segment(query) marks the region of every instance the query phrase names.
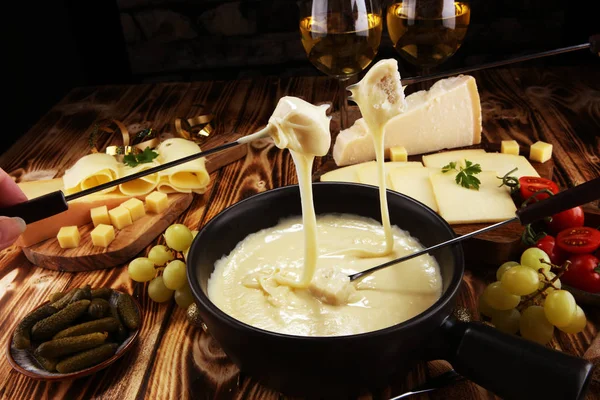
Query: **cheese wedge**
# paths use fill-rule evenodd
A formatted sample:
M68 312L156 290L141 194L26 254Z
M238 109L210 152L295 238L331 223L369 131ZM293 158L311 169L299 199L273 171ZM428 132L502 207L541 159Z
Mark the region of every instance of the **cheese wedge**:
M481 143L482 121L480 100L475 80L472 76L462 75L441 80L435 83L429 91L419 91L406 97L407 107L403 113L390 119L384 127L386 152L392 147L403 146L409 155L426 153L448 148L461 147ZM333 157L338 166L354 164L375 159L374 145L364 119L361 118L351 127L339 133L333 148Z
M539 177L538 173L535 169L524 156L501 153L473 152L475 151L463 150L465 151L447 152L423 156L423 163L428 167L437 168L441 168L452 161L456 162L460 162L465 159L481 166L482 171L495 171L501 177L515 168L519 168L510 175L518 178L524 176L532 176Z
M474 223L497 222L513 218L517 209L508 191L503 187L498 187L498 173L493 171L483 171L477 175L481 182L479 190L467 189L455 183L455 173L433 173L430 177L434 194L439 210L440 215L450 224Z
M433 188L430 179L430 174L439 172L438 168L414 167L406 167L404 168L395 168L389 172L388 179L391 184L391 188L396 191L412 198L424 204L436 212L438 212L438 206L433 192Z
M61 227L66 226L81 226L91 222L91 209L102 206L106 206L109 210L118 206L132 197L116 193L112 194L94 194L69 202L69 209L63 212L40 221L28 224L26 230L19 238L16 243L19 247L28 247L47 239L56 237ZM61 178L43 181L23 182L18 184L29 200L51 192L65 189Z
M370 163L361 164L357 171L358 182L363 184L367 184L377 186L379 185L379 180L377 170L377 166L375 162ZM423 166L421 162L416 161L416 162L385 162L386 180L386 186L390 186L390 182L388 178L390 171L394 170L394 169L410 167L417 168L422 168Z

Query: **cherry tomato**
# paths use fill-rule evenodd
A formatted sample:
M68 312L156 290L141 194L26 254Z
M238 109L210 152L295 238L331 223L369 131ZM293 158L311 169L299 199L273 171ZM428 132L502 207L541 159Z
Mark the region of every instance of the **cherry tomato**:
M548 228L552 233L556 234L568 228L578 227L582 227L584 224L584 213L581 207L578 206L553 215L551 216L552 220L548 224Z
M594 252L600 245L600 231L590 227L577 227L573 228L569 228L562 231L556 236L556 245L564 251L575 254L590 253Z
M549 257L551 262L556 265L562 265L566 260L568 255L560 247L556 246L556 242L554 237L550 235L547 235L540 239L536 242L535 247L539 248L545 252Z
M548 179L538 177L524 176L519 178L519 182L520 186L519 190L522 197L525 200L534 195L538 191L546 189L555 194L559 192L559 189L556 183ZM550 195L547 193L543 192L538 194L534 197L538 200L542 200L548 198Z
M600 260L591 254L576 254L569 257L571 264L566 272L562 275L560 279L567 284L579 289L594 293L600 292Z

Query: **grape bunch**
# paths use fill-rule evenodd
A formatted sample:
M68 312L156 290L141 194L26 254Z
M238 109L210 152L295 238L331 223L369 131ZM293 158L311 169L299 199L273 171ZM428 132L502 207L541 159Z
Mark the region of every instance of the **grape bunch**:
M140 257L131 261L128 267L128 272L131 279L137 282L148 282L148 295L155 302L165 302L174 297L178 306L185 309L194 301L187 279L185 262L176 257L181 254L186 255L194 236L188 227L182 224L173 224L168 227L164 234L166 245L156 245L150 249L146 257Z
M491 319L491 324L504 333L519 334L523 337L544 345L550 342L554 334L555 327L566 333L579 333L585 328L587 321L583 310L577 305L573 295L569 292L561 289L560 277L568 267L568 263L563 266L551 265L549 257L545 252L538 248L529 248L523 252L519 262L509 261L501 265L496 272L497 280L486 287L479 300L479 310L481 314ZM557 273L552 272L551 268L555 269Z

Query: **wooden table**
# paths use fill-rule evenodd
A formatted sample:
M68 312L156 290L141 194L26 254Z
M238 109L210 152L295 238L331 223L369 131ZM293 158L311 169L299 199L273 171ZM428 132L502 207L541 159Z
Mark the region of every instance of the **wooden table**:
M12 370L3 353L0 363L0 396L8 398L81 398L128 399L141 398L159 399L172 398L278 398L278 394L263 387L239 372L208 334L187 322L185 312L171 303L159 305L149 300L143 284L135 284L128 278L125 267L78 274L59 272L32 267L18 248L12 247L0 252L0 308L4 317L0 339L3 348L17 322L31 308L45 300L50 293L89 283L93 286L107 285L136 294L145 312L140 339L134 350L108 369L84 379L51 384L31 380ZM0 166L19 180L46 179L59 176L80 157L88 153L88 144L85 132L97 119L109 117L119 119L127 124L144 123L161 132L171 130L173 119L180 116L190 117L201 113L200 103L217 115L216 132L251 133L265 124L279 98L284 95L300 96L313 103L335 101L336 82L325 78L294 78L225 82L173 83L132 86L114 86L79 88L72 91L10 149L0 156ZM484 139L490 142L513 138L525 147L540 139L554 144L554 176L563 188L600 176L600 84L597 67L543 69L495 69L476 74L484 116ZM226 207L256 193L297 182L289 153L280 151L269 144L258 143L250 147L247 157L212 174L210 188L205 195L196 197L189 209L179 220L192 228L199 228ZM556 334L550 346L578 356L584 353L600 329L600 311L585 306L589 322L584 332L577 335ZM494 272L477 266L468 266L458 301L460 306L475 312L477 298ZM416 386L447 367L441 362L417 365L411 374L385 391L364 398L388 398ZM473 399L494 398L492 394L470 382L462 382L421 398L450 399ZM589 399L600 399L600 393L592 389ZM114 136L104 139L110 144L118 139Z

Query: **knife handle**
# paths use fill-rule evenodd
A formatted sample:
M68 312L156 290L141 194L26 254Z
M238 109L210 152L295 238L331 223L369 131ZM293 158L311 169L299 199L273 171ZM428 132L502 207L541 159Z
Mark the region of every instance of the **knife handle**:
M27 224L41 220L68 210L68 204L62 191L55 191L39 197L4 208L0 208L0 216L13 217L21 217Z
M516 213L522 225L530 224L536 221L563 211L600 199L600 178L596 178L592 180L560 192L548 198L526 206L526 207L519 209Z

